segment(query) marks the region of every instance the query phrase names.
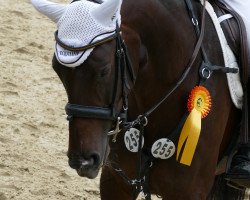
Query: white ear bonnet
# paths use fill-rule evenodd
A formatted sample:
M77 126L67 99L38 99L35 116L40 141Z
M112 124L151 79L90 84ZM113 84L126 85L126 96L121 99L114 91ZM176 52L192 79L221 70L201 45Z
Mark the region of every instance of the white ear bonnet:
M82 47L95 42L99 40L103 39L111 35L116 31L117 21L119 26L121 22L120 18L120 14L121 0L106 0L101 4L95 3L90 1L84 0L77 1L67 5L58 4L49 2L45 0L32 0L32 3L36 9L44 14L57 23L58 33L58 38L66 45L72 47ZM65 49L56 43L55 46L55 54L58 61L63 65L69 67L75 67L81 65L88 57L92 51L93 51L94 47L85 51L81 52L77 52L69 51Z

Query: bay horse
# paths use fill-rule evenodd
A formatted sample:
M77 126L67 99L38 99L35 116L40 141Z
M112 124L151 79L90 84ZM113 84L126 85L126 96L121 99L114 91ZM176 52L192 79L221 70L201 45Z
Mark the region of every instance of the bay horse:
M69 120L69 145L68 149L69 165L76 170L81 177L95 178L102 166L100 185L101 199L106 200L126 200L135 199L142 189L146 195L151 194L159 195L162 199L178 200L176 199L194 200L211 198L218 199L230 199L229 196L218 197L212 187L215 183L215 173L217 164L228 144L238 124L239 112L232 103L228 89L225 73L221 71L215 72L203 83L211 93L212 105L210 113L202 122L202 127L199 140L192 164L188 166L178 163L174 156L168 159L153 159L150 150L155 141L162 138L172 138L173 143L177 144L180 133L180 128L183 124L183 116L187 111L186 105L189 93L200 81L199 69L205 57L201 51L194 53L196 46L200 47L199 38L201 38L206 57L210 62L219 66L224 65L222 52L218 37L211 20L204 10L201 2L192 0L192 7L187 10L187 1L181 0L123 0L121 8L121 26L117 26L115 34L98 44L94 42L94 50L83 64L74 68L66 67L54 56L53 67L65 87L68 97L68 103L66 107ZM129 152L124 142L124 135L128 126L135 127L141 131L137 139L128 142L139 143L138 153ZM63 47L73 51L78 50L66 46L56 36L56 41ZM192 22L190 17L195 12L199 23ZM89 0L94 4L105 4L99 1ZM236 197L243 198L241 192L236 192ZM200 31L194 28L195 23L200 26ZM118 0L105 0L117 4ZM121 113L126 115L126 122L122 116ZM122 118L123 122L119 122L118 115ZM80 48L81 52L88 48ZM119 127L124 130L119 132ZM151 199L147 195L145 199ZM197 31L202 33L197 35Z

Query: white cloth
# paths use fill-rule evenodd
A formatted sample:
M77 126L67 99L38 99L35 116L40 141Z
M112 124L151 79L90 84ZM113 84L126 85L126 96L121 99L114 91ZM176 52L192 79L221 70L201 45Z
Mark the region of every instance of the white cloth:
M229 46L226 39L217 16L215 13L213 8L209 2L207 2L206 5L206 9L212 20L218 35L222 50L225 66L226 67L239 69L238 64L236 60L236 58ZM242 86L241 84L239 72L235 74L233 73L229 73L225 76L227 76L229 90L230 92L231 98L235 106L240 109L242 108L243 92ZM201 0L201 4L202 3L204 2Z
M116 21L118 19L114 16L114 22L107 25L102 24L97 20L95 18L92 14L95 9L99 6L99 4L83 0L85 1L77 1L68 5L64 13L60 19L57 24L58 28L58 38L64 43L69 46L76 47L81 47L97 41L102 39L110 35L114 34L116 27ZM89 49L83 52L75 52L69 51L61 47L60 45L56 44L55 47L55 53L58 61L65 66L70 67L74 67L78 66L84 62L88 57L94 48Z
M247 33L248 47L249 53L248 58L250 61L250 0L224 0L221 2L223 2L227 5L228 5L234 9L242 18L245 24Z

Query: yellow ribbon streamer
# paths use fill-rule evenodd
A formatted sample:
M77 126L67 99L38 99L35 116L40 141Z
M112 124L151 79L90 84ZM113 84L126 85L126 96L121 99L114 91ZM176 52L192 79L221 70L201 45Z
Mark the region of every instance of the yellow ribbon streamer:
M180 161L180 163L190 166L192 161L195 150L199 139L201 128L201 112L200 112L194 108L189 115L185 123L180 136L178 144L177 153L177 160L178 160L180 152L183 147L184 143L185 143L185 144L182 155Z

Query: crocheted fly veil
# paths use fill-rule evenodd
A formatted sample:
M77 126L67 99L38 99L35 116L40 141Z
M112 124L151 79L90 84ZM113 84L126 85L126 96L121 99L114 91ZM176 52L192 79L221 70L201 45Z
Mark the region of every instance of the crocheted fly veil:
M86 0L81 0L73 2L67 5L63 4L53 3L46 0L32 0L32 3L36 9L40 12L44 14L57 23L58 33L58 37L61 42L68 46L73 47L82 47L91 44L109 36L115 33L117 22L120 27L120 14L121 0L106 0L101 4L94 2ZM65 49L56 43L55 46L55 54L58 61L63 65L69 67L75 67L81 65L88 57L95 47L81 52L74 51L70 51Z

